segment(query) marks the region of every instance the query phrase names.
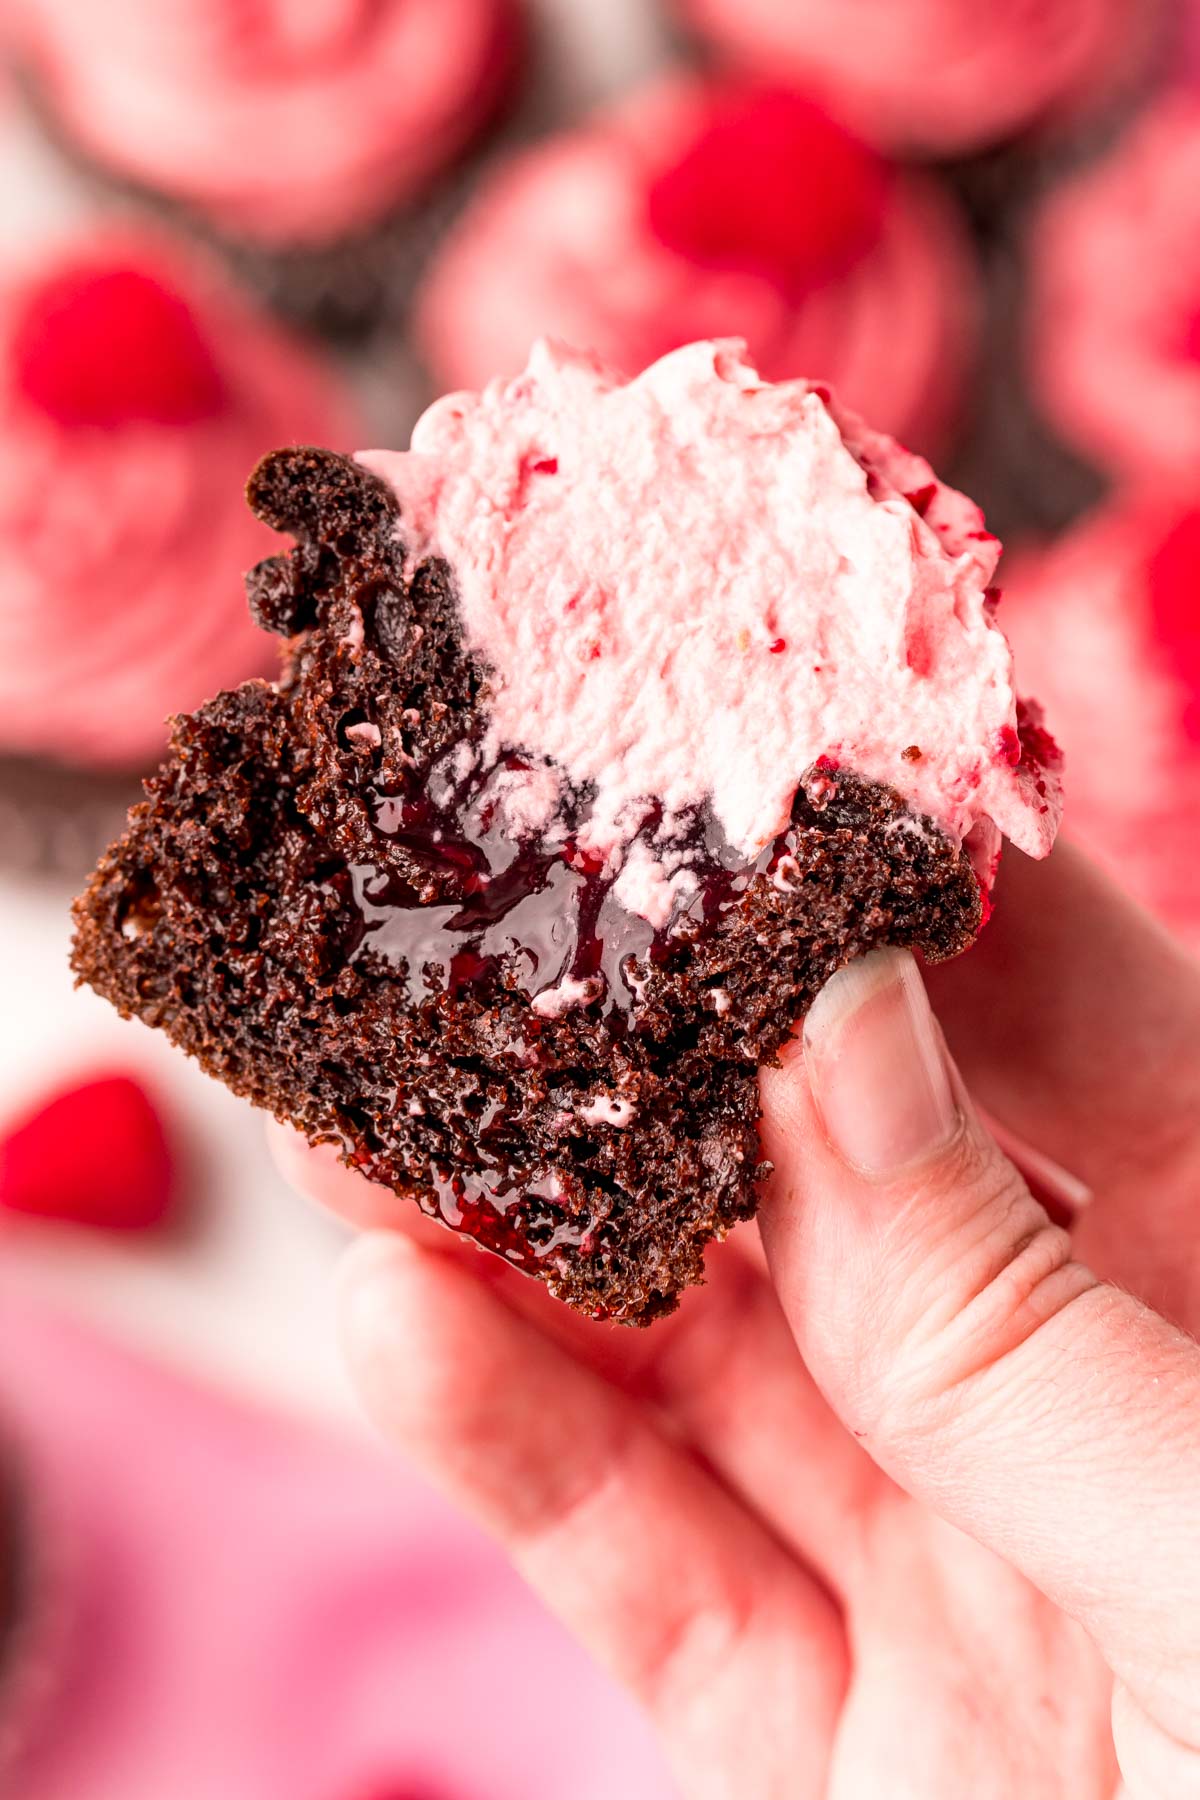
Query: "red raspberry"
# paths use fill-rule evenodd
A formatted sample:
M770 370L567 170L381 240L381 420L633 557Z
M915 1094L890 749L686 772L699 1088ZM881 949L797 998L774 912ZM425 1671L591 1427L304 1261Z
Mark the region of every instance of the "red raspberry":
M169 1208L173 1184L172 1158L160 1119L143 1087L129 1076L114 1074L95 1077L53 1093L16 1120L0 1140L0 1209L116 1230L137 1230L158 1224Z
M225 402L225 388L214 358L186 302L149 273L133 268L81 262L65 267L27 294L13 330L9 352L13 379L18 393L65 426L109 429L136 422L180 427L217 414Z
M707 124L674 165L662 171L652 185L648 202L651 228L662 243L700 266L754 273L771 280L794 299L849 270L878 241L884 217L889 175L880 159L809 99L784 89L751 87L713 94Z
M1150 624L1155 644L1185 688L1188 696L1184 722L1189 738L1200 743L1200 506L1180 516L1152 556L1149 567L1149 602Z

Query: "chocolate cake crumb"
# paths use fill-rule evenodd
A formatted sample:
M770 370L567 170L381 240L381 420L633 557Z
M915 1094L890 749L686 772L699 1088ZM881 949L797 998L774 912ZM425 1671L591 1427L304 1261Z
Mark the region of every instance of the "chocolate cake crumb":
M175 721L169 756L75 906L74 970L123 1012L159 1028L229 1087L341 1153L344 1161L545 1283L556 1296L591 1316L645 1325L676 1307L682 1289L701 1280L704 1246L753 1214L761 1174L757 1068L773 1059L827 977L878 943L916 946L931 960L956 954L980 928L980 891L966 855L890 791L821 760L798 787L790 826L750 869L739 865L705 810L691 822L696 884L661 931L616 906L607 879L571 833L587 817L588 793L567 795L568 833L552 850L513 839L491 799L498 773L525 777L538 761L515 751L488 767L483 753L488 673L462 645L451 569L434 557L409 565L391 490L346 457L297 448L266 457L248 484L253 511L296 543L247 577L254 617L287 640L280 683L251 682Z

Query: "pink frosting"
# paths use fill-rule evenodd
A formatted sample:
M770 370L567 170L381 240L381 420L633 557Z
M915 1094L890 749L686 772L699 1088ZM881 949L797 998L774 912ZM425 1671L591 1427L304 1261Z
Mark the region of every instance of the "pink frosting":
M24 53L63 127L96 160L210 213L225 230L275 243L319 241L345 235L413 197L453 157L494 104L512 67L515 38L512 0L323 0L243 6L188 0L14 0Z
M1107 100L1142 69L1162 18L1161 0L857 0L675 0L687 20L729 56L777 75L781 69L829 90L868 134L901 148L947 153L982 146L1038 122Z
M272 643L249 619L239 573L276 547L273 535L250 516L241 492L257 457L282 441L350 443L357 428L337 384L313 354L160 241L121 233L74 244L8 282L0 298L0 726L0 748L78 763L137 767L164 747L167 715L184 711L248 675L273 673L278 661ZM181 400L204 415L171 422L143 416L99 426L65 416L68 402L93 382L107 394L107 366L120 353L110 344L55 343L58 415L28 393L29 370L13 366L17 337L27 335L31 296L54 278L93 266L136 271L186 299L198 346L213 358ZM128 398L133 365L113 386L112 403ZM152 387L138 398L143 415L157 403Z
M1200 467L1200 93L1173 95L1140 120L1107 159L1063 185L1044 206L1033 239L1033 283L1030 312L1034 374L1042 405L1059 430L1087 455L1121 476L1177 479L1184 470Z
M1026 676L1046 701L1070 762L1072 829L1123 883L1200 944L1200 892L1196 876L1200 821L1200 611L1200 492L1199 488L1187 499L1145 494L1110 505L1044 552L1018 553L1009 572L1001 612Z
M1061 810L1057 776L1021 754L1011 656L987 596L1000 549L971 502L937 482L927 464L861 424L810 382L763 383L735 343L698 343L674 352L628 384L587 356L540 342L521 378L442 399L416 425L410 453L371 452L361 459L395 488L410 556L445 555L456 577L465 639L491 667L489 756L513 746L548 758L576 784L596 784L589 845L619 864L655 797L664 808L653 854L640 839L637 860L621 872L621 900L659 922L671 908L670 887L690 880L685 856L674 851L690 810L707 801L731 844L749 860L787 825L800 777L821 756L890 786L956 840L994 841L994 827L1035 856L1048 851Z
M706 264L665 242L655 227L650 202L657 181L684 158L727 92L687 78L672 78L579 130L558 136L499 165L449 237L418 298L414 325L418 342L440 385L479 387L498 372L517 373L536 334L591 345L608 363L630 375L680 344L733 332L746 338L765 373L774 380L807 372L833 384L846 400L903 440L936 449L958 413L975 342L978 308L977 275L962 221L950 197L923 177L884 169L883 203L846 256L798 292L762 268ZM869 153L861 149L846 156L836 174L854 180L853 155L873 166ZM799 216L790 250L802 247L806 220ZM712 192L712 207L729 206L730 196Z

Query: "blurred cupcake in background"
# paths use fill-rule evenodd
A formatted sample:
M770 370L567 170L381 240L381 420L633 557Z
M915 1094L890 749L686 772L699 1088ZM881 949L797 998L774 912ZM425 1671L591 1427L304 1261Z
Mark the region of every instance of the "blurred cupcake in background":
M1004 590L1001 613L1029 689L1044 703L1068 759L1071 828L1128 888L1195 943L1200 944L1200 892L1196 880L1197 846L1200 842L1200 469L1191 494L1183 498L1158 492L1123 500L1099 511L1042 552L1013 555Z
M847 117L872 138L904 152L947 157L971 152L1007 139L1031 127L1063 121L1098 108L1135 84L1158 37L1161 0L901 0L675 0L676 8L701 37L733 64L790 77L836 96Z
M284 441L314 441L349 448L360 434L339 383L315 352L266 319L192 258L156 235L102 228L47 251L0 283L0 752L84 768L141 769L166 743L165 719L241 678L274 671L272 644L249 620L239 574L272 548L272 537L246 509L241 488L260 453Z
M415 340L438 387L476 388L495 375L519 373L533 338L544 333L589 348L629 375L683 342L710 336L744 336L763 375L772 380L803 375L826 381L882 429L927 452L942 444L961 407L976 338L979 293L971 249L954 201L929 179L894 169L808 97L786 89L678 76L651 86L620 106L497 164L444 242L416 297Z
M105 173L175 204L242 253L241 262L272 289L272 299L332 325L361 324L382 299L410 212L492 118L512 85L520 39L518 0L282 0L272 5L214 5L202 0L12 0L16 54L41 109L61 139Z
M1032 377L1036 397L1048 421L1083 455L1118 478L1175 480L1200 468L1200 95L1199 91L1174 93L1141 118L1106 158L1063 183L1044 203L1031 237L1028 327Z

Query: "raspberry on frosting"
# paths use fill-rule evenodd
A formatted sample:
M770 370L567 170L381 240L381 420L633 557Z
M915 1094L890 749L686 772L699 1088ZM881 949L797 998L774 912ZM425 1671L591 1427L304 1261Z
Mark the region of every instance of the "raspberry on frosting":
M577 128L500 162L448 237L416 301L417 337L439 385L478 388L498 372L517 373L536 333L593 347L605 361L631 374L687 341L733 333L746 337L761 369L773 380L804 374L828 381L844 399L893 434L926 450L945 440L959 407L977 332L977 275L966 230L952 198L918 174L892 169L807 94L776 86L673 75Z
M1029 326L1032 371L1041 406L1057 430L1085 456L1116 476L1137 482L1159 478L1175 484L1183 471L1200 467L1200 93L1179 92L1160 102L1137 122L1105 158L1064 182L1044 203L1033 233Z
M138 421L167 425L187 425L215 415L226 402L225 386L214 356L185 300L145 270L87 261L57 269L24 295L13 324L9 354L16 390L62 425L113 428Z
M1200 504L1182 514L1170 527L1162 541L1152 548L1148 566L1149 615L1153 642L1185 691L1184 730L1197 747L1197 757L1200 761Z
M751 273L774 281L794 299L843 275L875 247L883 228L887 199L887 171L883 161L806 96L784 89L735 89L713 93L709 115L691 142L650 181L647 198L651 228L665 245L701 267Z
M269 550L272 538L244 509L240 490L259 455L281 439L352 439L354 416L335 379L313 352L257 312L201 263L164 238L120 229L57 248L0 282L0 749L70 763L133 767L165 743L166 719L224 685L273 668L269 641L247 618L236 572Z
M809 0L789 5L780 0L675 0L688 22L737 65L806 82L836 95L850 117L873 138L902 149L945 154L975 149L1032 126L1074 117L1109 100L1137 78L1157 40L1164 13L1161 0L893 0Z

